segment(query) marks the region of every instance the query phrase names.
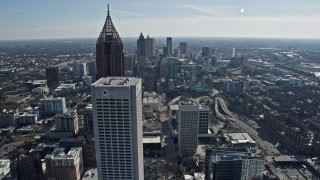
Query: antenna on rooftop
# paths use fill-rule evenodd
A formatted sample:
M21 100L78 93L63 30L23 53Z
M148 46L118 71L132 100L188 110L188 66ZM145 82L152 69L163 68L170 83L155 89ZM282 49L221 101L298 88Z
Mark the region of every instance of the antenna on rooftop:
M107 9L107 14L109 17L109 4L108 2Z

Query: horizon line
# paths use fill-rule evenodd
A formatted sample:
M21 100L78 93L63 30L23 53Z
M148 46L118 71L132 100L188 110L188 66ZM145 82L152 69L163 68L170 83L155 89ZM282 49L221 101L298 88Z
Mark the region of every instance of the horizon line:
M278 39L305 40L320 40L320 37L313 38L311 37L270 37L250 36L238 36L240 37L232 36L151 36L151 38L163 38L172 37L173 39L176 38L205 38L228 39ZM2 41L32 41L51 40L67 40L86 39L97 39L97 37L60 37L56 38L35 38L9 39L0 39L0 43ZM125 38L138 38L138 36L134 37L135 36L123 36L122 39Z

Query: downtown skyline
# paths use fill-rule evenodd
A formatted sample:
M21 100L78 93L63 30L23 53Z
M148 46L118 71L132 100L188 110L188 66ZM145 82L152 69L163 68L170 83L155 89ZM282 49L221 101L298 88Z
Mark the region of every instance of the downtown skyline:
M0 0L0 22L2 26L0 30L0 40L39 39L72 38L80 38L95 37L100 31L100 26L104 22L106 17L107 3L110 3L110 10L117 22L116 27L120 34L124 37L137 37L141 31L154 37L163 37L167 36L180 37L250 37L273 38L319 38L320 24L318 20L320 17L320 0L310 0L306 1L298 0L265 1L261 0L257 1L241 0L243 1L230 0L227 2L204 0L200 2L193 0L171 2L166 0L160 2L139 0L132 2L128 0L118 1L112 0L108 1L100 0L95 1L75 0L71 0L66 2L61 0L53 1L48 1L32 0L27 2L16 0Z

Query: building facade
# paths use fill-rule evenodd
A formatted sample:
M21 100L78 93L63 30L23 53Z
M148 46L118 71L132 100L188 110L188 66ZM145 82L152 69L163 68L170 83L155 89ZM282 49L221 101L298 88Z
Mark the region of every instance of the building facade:
M0 159L0 179L4 178L4 177L10 173L10 160L8 159Z
M77 113L74 109L74 111L69 111L65 113L58 113L55 117L56 131L59 132L65 132L75 134L77 134L79 130L78 124L78 120Z
M208 134L209 117L209 112L210 110L208 106L203 105L199 105L199 135L204 134Z
M93 137L94 133L93 121L93 117L92 104L88 104L85 108L83 112L84 125L84 129L86 136L91 137Z
M167 54L170 58L172 55L172 37L167 37Z
M46 68L46 74L47 86L50 88L56 88L54 87L58 86L59 82L59 68L57 67L49 67L51 68Z
M209 180L219 180L223 179L228 180L245 180L258 179L262 180L263 176L264 166L264 158L252 157L250 152L240 151L228 149L214 149L209 152L206 156L208 155L207 161L206 174L206 178Z
M149 57L156 56L155 40L155 38L151 38L150 39L149 34L145 40L146 50L146 56Z
M96 60L97 80L101 78L101 77L116 76L124 76L124 60L123 45L122 40L115 28L111 19L109 11L109 6L108 8L108 12L104 26L97 40L96 45Z
M146 61L146 42L144 37L142 33L141 33L137 41L137 69L138 73L140 73L145 65Z
M183 156L191 156L195 154L198 145L198 141L199 125L198 127L199 119L199 108L195 101L181 101L179 102L178 121L178 141L180 153Z
M63 113L67 111L65 99L64 97L60 97L54 98L50 97L48 98L44 98L40 99L39 109L41 110L42 114L55 115L57 113Z
M111 179L134 180L139 180L144 179L143 160L142 112L142 95L141 78L124 77L108 77L106 78L101 78L92 85L92 106L93 112L95 145L96 151L97 166L99 179Z
M47 155L45 158L46 167L48 180L66 180L64 179L73 180L80 180L83 170L82 149L83 148L77 147L71 148L67 154L65 152L65 148L60 147L55 149L52 153Z
M187 43L185 42L180 42L180 47L179 45L180 49L180 54L187 54Z
M17 179L22 180L31 180L29 179L35 180L39 180L43 179L43 171L40 157L27 156L23 155L13 161L12 172L13 175L17 177Z

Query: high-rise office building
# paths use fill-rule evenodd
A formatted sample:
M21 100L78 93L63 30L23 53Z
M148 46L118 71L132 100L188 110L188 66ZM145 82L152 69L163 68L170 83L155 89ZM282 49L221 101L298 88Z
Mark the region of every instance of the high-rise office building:
M12 166L12 172L13 176L15 176L20 180L31 180L29 179L35 180L39 180L43 179L43 171L41 163L41 158L39 157L35 157L31 156L21 155L20 157L13 161Z
M235 57L235 48L229 48L227 52L227 58L231 58Z
M58 86L59 82L59 68L57 67L49 67L51 68L46 68L46 74L47 86L50 88L56 88L54 87Z
M47 178L50 179L57 179L80 180L81 176L83 172L83 165L82 148L80 147L75 147L71 148L67 154L65 152L65 148L61 147L54 149L54 151L50 154L46 155L45 159L47 174Z
M114 76L123 76L124 74L124 60L123 45L122 40L115 28L111 19L109 11L109 4L108 6L108 12L104 26L97 40L96 45L96 56L97 78L95 79L100 79L101 77Z
M209 47L202 47L202 57L206 57L211 55L211 48Z
M193 156L195 153L198 145L198 141L199 125L198 127L199 119L199 108L196 102L192 101L180 101L179 103L178 120L178 143L180 152L182 156Z
M168 53L167 54L169 57L172 56L172 37L167 37L167 49Z
M84 62L77 62L73 64L73 70L74 76L78 77L82 77L87 75L87 64Z
M146 42L144 37L142 33L141 33L137 41L137 71L140 72L141 72L144 66L145 66L146 60Z
M93 114L92 108L92 104L88 104L85 108L83 112L84 125L84 129L85 133L88 137L93 137L94 132L93 123L93 117L92 112Z
M160 76L161 78L165 78L165 81L167 82L170 80L168 79L173 79L175 85L176 83L176 79L178 70L180 63L178 59L170 57L169 57L161 60L160 69Z
M132 55L128 56L125 56L124 59L124 64L125 74L129 74L125 76L131 76L132 74L135 70L135 57Z
M96 72L96 62L94 61L89 61L88 63L87 61L88 75L90 76L94 76L95 78Z
M199 107L199 130L198 134L200 135L204 134L208 134L209 117L210 108L208 106L200 104L198 107Z
M74 111L69 111L65 113L60 113L56 114L55 119L56 128L56 132L65 132L75 134L77 134L79 130L78 123L77 113L74 109Z
M210 110L208 106L202 104L198 104L196 101L190 100L187 101L185 100L179 102L179 109L177 119L178 117L178 132L179 130L178 138L180 153L185 156L193 156L196 151L198 144L198 137L204 137L207 133L208 135L208 130L209 112Z
M180 54L187 54L187 43L185 42L180 42Z
M206 152L206 159L207 163L206 172L206 178L210 180L231 179L245 180L254 179L262 179L263 175L264 167L264 158L252 157L249 148L229 148L227 149L208 149Z
M166 56L168 56L168 48L165 46L163 46L163 50L161 51L163 51L163 55Z
M216 58L220 58L218 57L219 53L218 55L219 51L218 48L213 48L212 51L212 56L213 54Z
M92 92L92 104L94 124L94 134L96 151L97 167L99 179L106 179L139 180L144 178L143 154L142 117L142 94L141 79L139 78L127 77L109 77L105 78L101 78L92 85L91 94Z
M148 57L156 56L155 39L156 38L151 38L150 39L149 34L145 40L146 54L147 58Z

